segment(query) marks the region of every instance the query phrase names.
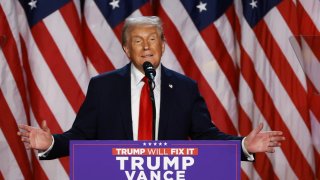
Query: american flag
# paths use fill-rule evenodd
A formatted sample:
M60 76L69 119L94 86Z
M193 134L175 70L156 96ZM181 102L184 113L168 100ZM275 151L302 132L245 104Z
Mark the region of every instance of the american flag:
M166 49L161 61L164 65L196 80L208 106L213 122L224 132L236 135L246 135L262 121L265 126L264 130L282 130L287 139L274 154L257 153L255 163L242 162L242 179L320 179L320 42L320 0L189 0L87 0L82 3L78 0L0 0L0 156L0 179L68 179L69 167L68 157L45 162L37 160L37 152L26 150L16 134L18 123L39 126L42 120L47 120L51 133L60 133L70 128L77 112L85 96L89 78L95 75L121 67L129 62L122 49L120 39L124 19L130 16L157 15L163 20L166 39Z

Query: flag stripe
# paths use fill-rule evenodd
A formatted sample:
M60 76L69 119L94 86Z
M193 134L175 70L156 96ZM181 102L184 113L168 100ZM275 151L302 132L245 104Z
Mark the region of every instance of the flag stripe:
M206 82L212 90L216 94L218 99L229 116L234 128L237 128L238 121L236 98L232 91L230 84L227 79L221 68L212 54L206 45L190 17L182 4L175 1L168 3L168 1L162 1L162 6L165 10L167 14L173 21L172 21L177 29L178 34L180 38L187 48L191 58L199 70L201 76L202 75ZM190 32L192 32L194 36L189 36ZM184 18L174 18L180 16Z
M301 23L306 22L307 24L311 24L311 23L307 21L311 20L312 21L316 28L315 28L319 33L320 29L320 13L319 8L320 10L320 4L319 0L308 0L310 1L304 0L299 0L301 1L297 1L298 6L298 10L300 5L300 10L304 11L303 12L303 16L301 16ZM303 27L304 23L303 25L302 23L300 27ZM310 26L305 26L306 28Z
M281 148L289 161L289 162L297 174L298 178L304 177L301 170L302 168L308 174L308 178L312 177L312 170L310 166L304 157L303 153L302 153L291 135L290 131L288 130L276 108L273 104L272 98L270 97L268 93L265 89L263 84L254 70L254 66L247 54L246 56L245 50L242 50L243 57L242 60L242 65L243 69L241 70L243 75L253 92L261 92L254 94L254 98L257 105L271 128L272 129L281 129L283 132L287 142L283 144ZM291 151L295 151L295 157L290 156ZM272 114L269 112L273 112ZM248 70L245 69L248 68Z
M47 175L45 171L44 171L40 165L39 160L37 157L37 155L33 153L31 153L32 155L31 154L32 159L33 169L34 170L33 179L51 179Z
M269 64L264 62L263 64L264 71L260 68L257 69L262 82L269 82L265 86L270 94L274 96L272 96L273 101L282 117L290 118L290 121L285 119L284 123L288 126L290 131L302 152L310 152L311 150L309 147L311 143L310 137L310 133L308 129L303 122L303 120L299 120L301 116L295 111L296 107L292 107L292 103L283 104L283 102L291 102L286 91L282 91L282 87L277 80L278 78L277 76L273 77L273 70L269 68ZM254 49L248 47L253 47L253 45L247 44L251 41L247 38L244 42L243 46L249 53L252 59L257 57L254 56L268 60L261 51L263 48L258 46L261 44L256 41L254 46L260 47L253 52ZM310 165L307 167L313 167L313 157L312 153L301 153L305 158ZM275 92L271 88L271 84L269 84L271 79L273 80L273 86L279 91L276 93L282 93L277 99L271 92ZM250 30L249 25L243 22L242 27L246 34L253 34ZM278 54L273 54L272 58L276 58L271 61L275 61L279 55L279 56L283 57L280 51L275 50ZM263 38L272 40L273 39L268 32L264 34L269 37L267 38L261 35L260 41L264 41ZM270 46L278 49L278 45L273 42L275 41L269 41L274 45ZM286 110L280 107L286 107L291 110L289 115ZM295 124L290 123L293 118L298 118ZM263 72L267 72L271 73L266 77ZM256 26L264 26L262 22ZM304 136L298 135L302 132L306 135ZM300 132L294 131L297 127ZM258 29L265 30L264 28L258 27ZM271 51L268 45L267 51ZM255 27L255 31L258 31L257 27ZM240 13L238 12L238 16L241 17ZM285 65L289 64L284 62L284 66ZM250 36L254 37L257 35L252 35ZM280 68L280 65L275 66ZM251 39L255 41L256 38ZM281 60L285 62L285 59ZM291 82L291 79L287 80ZM295 89L295 86L291 88ZM276 127L271 129L277 129ZM263 27L266 28L266 26ZM248 38L248 36L245 37ZM287 116L290 115L290 117Z
M2 131L18 164L21 170L23 175L25 178L30 177L31 177L32 173L30 167L28 163L24 163L29 161L23 144L17 136L16 133L18 130L17 124L8 104L3 94L3 92L1 88L0 95L0 106L1 112L0 127L4 127L6 128L2 128Z
M72 36L80 50L82 54L82 57L85 57L85 50L84 43L82 37L83 37L82 33L83 33L81 28L79 27L82 27L80 20L80 16L77 13L77 9L76 4L81 4L76 1L71 1L65 5L59 10L62 15L63 20L64 20L67 25L70 32L71 32ZM70 18L70 17L74 17L75 18ZM78 7L79 9L81 8L79 7Z
M246 82L242 75L240 78L240 94L245 93L245 95L241 95L239 98L240 104L243 109L244 113L240 111L240 115L238 116L248 115L248 121L250 121L251 125L255 127L258 126L258 123L261 122L264 124L264 130L268 130L272 129L268 126L268 122L265 119L261 112L254 102L254 99L253 94L249 86ZM270 157L268 156L271 162L273 167L277 165L279 166L278 168L274 168L272 169L279 179L297 179L286 158L281 149L277 149L275 154L270 155ZM258 172L268 170L262 166L262 167L257 164L254 164L254 166L257 170ZM244 132L240 132L244 135L245 135L249 134L252 129L249 129ZM241 121L240 125L247 126L245 125L250 126L246 124L245 124ZM242 130L241 126L239 129ZM260 163L263 164L265 163ZM262 168L263 170L260 169Z
M4 179L3 175L0 170L0 180L4 180Z
M70 68L67 65L59 50L43 22L39 22L34 26L31 31L36 43L42 54L47 64L54 76L65 95L72 107L75 112L77 112L84 99L84 96L78 83L71 72ZM45 36L47 38L41 38ZM72 86L72 89L68 88Z
M7 140L4 135L1 128L1 122L0 125L0 147L1 151L0 152L1 162L7 162L5 163L0 163L0 175L2 172L3 179L23 179L25 178L23 174L22 173L21 169L17 163L16 158L11 150ZM1 180L1 176L0 178Z
M261 22L254 30L258 40L264 50L265 54L278 77L290 98L293 102L297 110L303 118L305 124L310 131L310 124L308 121L308 115L307 111L297 107L301 106L305 106L307 103L307 95L304 87L299 79L296 73L302 74L302 70L296 66L294 71L288 62L287 59L282 52L282 50L279 46L278 42L283 42L283 41L277 41L272 35L264 21ZM295 62L297 64L299 63L295 55L290 57L296 59ZM272 46L272 49L266 47L268 46ZM264 31L266 33L258 33ZM272 17L269 18L272 19ZM272 31L275 32L277 31Z
M117 38L113 30L110 26L105 19L105 18L101 13L94 1L90 1L89 3L86 3L85 7L88 7L86 12L85 10L85 16L86 22L86 23L94 38L93 40L97 41L97 42L100 46L105 54L108 56L110 61L114 67L115 68L119 68L123 66L128 63L128 59L125 54L122 48L121 44ZM92 51L95 52L95 50L93 49L88 49L88 51ZM90 9L91 14L86 14ZM89 59L93 60L90 56ZM87 45L89 45L88 42Z
M85 62L80 50L77 44L74 40L67 26L64 22L62 17L58 10L54 13L53 13L44 20L44 23L53 40L63 59L65 64L70 71L75 80L79 86L80 90L81 90L82 94L85 94L87 88L88 80L88 76ZM64 70L63 64L57 66L62 68ZM59 57L55 61L59 61ZM68 77L69 73L66 73L67 77ZM52 66L52 69L57 67ZM67 41L69 43L64 43Z
M238 76L237 71L238 71L234 65L232 60L226 49L226 48L220 37L216 27L212 24L213 25L210 25L202 31L201 30L201 35L203 39L206 43L211 52L214 56L222 70L229 82L233 92L234 96L237 96L238 92L238 80L235 78Z
M0 5L0 19L1 19L0 23L1 27L0 30L0 34L5 34L8 40L7 40L6 44L3 48L2 46L2 51L5 57L4 57L7 62L9 66L15 81L21 97L24 108L24 110L28 118L29 110L27 102L26 90L24 82L22 69L21 67L19 54L17 44L11 30L12 28L9 27L9 23L4 12L2 7Z
M202 76L200 71L195 64L187 48L184 44L181 37L176 29L174 24L172 23L162 7L159 7L159 16L161 17L164 24L164 32L167 36L172 38L167 40L168 44L179 61L181 66L186 74L188 76L194 79L197 79L200 90L202 94L206 100L211 115L216 125L223 131L228 132L232 134L237 134L237 132L233 125L231 120L223 106L221 104L214 92L212 91L205 78ZM227 119L224 121L219 121L219 119ZM170 26L170 30L166 29Z
M37 124L41 124L43 120L47 121L48 128L49 126L51 130L51 133L62 133L63 131L61 127L54 116L46 102L37 85L34 79L28 62L27 63L27 58L28 56L26 50L27 49L24 42L21 43L22 49L24 68L28 82L28 89L30 93L30 103L33 114L37 123ZM69 162L61 162L66 172L69 172Z
M102 73L107 71L114 70L114 67L108 57L103 51L93 36L86 23L87 22L84 22L84 26L85 36L87 44L89 44L91 45L87 47L87 55L94 68L98 71L96 72Z

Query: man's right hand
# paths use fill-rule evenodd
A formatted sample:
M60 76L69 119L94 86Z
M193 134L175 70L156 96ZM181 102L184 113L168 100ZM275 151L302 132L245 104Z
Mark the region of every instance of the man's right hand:
M47 124L45 120L43 120L42 123L41 128L36 128L31 126L25 125L18 125L19 128L25 131L20 131L17 133L21 138L21 142L22 140L25 144L27 149L34 149L42 151L44 151L48 149L52 143L52 133L51 135L50 130L47 126Z

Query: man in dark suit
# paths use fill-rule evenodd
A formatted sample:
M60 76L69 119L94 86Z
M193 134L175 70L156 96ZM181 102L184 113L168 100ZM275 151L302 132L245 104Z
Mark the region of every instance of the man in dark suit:
M161 57L165 49L165 41L162 28L161 20L157 17L140 17L127 19L123 28L122 39L123 48L131 62L127 65L120 69L94 77L90 82L86 98L78 113L72 128L68 131L62 134L51 135L50 131L45 121L42 124L42 128L36 128L25 125L18 126L25 131L17 133L22 137L22 141L26 143L27 148L31 148L39 150L41 159L51 159L69 155L69 140L92 140L96 139L103 140L149 140L144 138L140 138L140 133L147 133L141 127L141 117L142 111L140 99L142 95L141 90L145 84L143 80L144 74L143 63L149 61L156 69L155 87L154 92L156 108L155 135L155 140L183 140L192 139L201 140L205 139L234 140L242 140L242 160L252 160L252 153L261 152L274 152L274 147L278 147L284 139L281 131L260 132L262 128L262 123L245 138L228 135L220 131L212 122L204 100L200 94L196 82L183 75L166 68L160 63Z

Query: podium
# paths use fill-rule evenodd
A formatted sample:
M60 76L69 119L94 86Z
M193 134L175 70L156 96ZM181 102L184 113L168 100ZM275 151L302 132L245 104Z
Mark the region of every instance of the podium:
M167 179L171 180L182 179L196 180L229 179L235 180L240 179L240 146L240 141L223 141L203 140L197 141L193 140L187 141L113 141L100 140L98 141L71 141L70 146L70 179L115 179L119 180L124 179L138 179L159 180Z

